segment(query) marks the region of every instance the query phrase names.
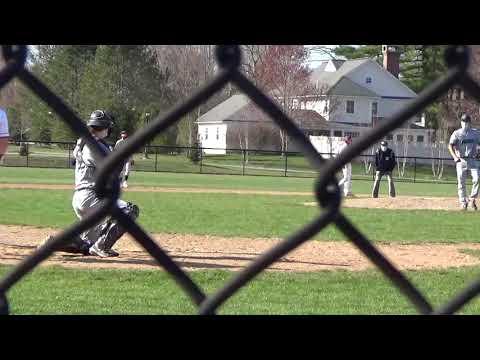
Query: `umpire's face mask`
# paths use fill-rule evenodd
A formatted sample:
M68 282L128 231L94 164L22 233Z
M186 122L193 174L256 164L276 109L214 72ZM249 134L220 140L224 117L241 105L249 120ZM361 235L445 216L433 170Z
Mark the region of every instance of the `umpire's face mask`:
M380 146L381 151L385 152L387 150L387 146L382 146L384 145Z
M472 123L468 122L461 121L461 125L462 129L467 130L471 128L471 124Z

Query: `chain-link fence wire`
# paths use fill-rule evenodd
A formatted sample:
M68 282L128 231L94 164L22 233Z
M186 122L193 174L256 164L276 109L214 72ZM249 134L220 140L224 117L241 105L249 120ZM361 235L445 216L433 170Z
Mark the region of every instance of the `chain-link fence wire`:
M181 104L177 106L164 116L160 116L135 133L126 141L125 146L107 156L92 137L84 123L68 106L25 67L27 46L11 46L3 45L2 50L7 66L0 70L0 88L15 76L19 79L59 115L62 120L79 136L84 138L95 151L104 156L97 175L95 191L102 200L101 206L80 221L68 227L15 266L0 282L0 313L9 314L7 295L8 290L39 264L55 252L57 248L109 216L117 219L132 236L174 279L198 307L198 314L215 314L218 308L242 287L275 262L317 234L329 224L334 224L404 295L420 314L453 314L480 293L480 278L435 310L426 298L394 265L340 212L341 196L335 175L344 165L446 93L453 85L460 85L473 97L480 101L480 87L467 73L470 55L468 46L449 46L444 55L449 69L443 76L431 84L413 101L406 107L362 137L335 158L327 160L320 155L302 132L277 104L256 87L240 70L241 54L239 46L216 46L216 55L220 70L216 77ZM157 135L179 120L229 83L233 83L274 120L279 127L286 131L299 148L318 175L314 189L321 211L318 217L261 255L209 297L138 224L119 209L117 203L120 193L119 179L112 175L124 160L140 149Z

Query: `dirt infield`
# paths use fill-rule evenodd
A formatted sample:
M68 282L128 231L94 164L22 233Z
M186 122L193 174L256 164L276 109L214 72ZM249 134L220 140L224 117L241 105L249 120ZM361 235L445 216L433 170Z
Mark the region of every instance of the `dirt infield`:
M438 210L459 211L460 209L457 198L449 197L429 197L407 196L401 196L394 198L385 197L381 198L372 198L366 194L353 197L345 198L342 203L342 207L363 208L378 208L396 210L412 210L416 209L423 210ZM317 202L307 202L303 204L309 206L318 206Z
M277 243L280 239L221 238L223 237L180 234L154 234L154 238L161 247L169 253L180 266L187 270L222 269L238 271L267 249ZM359 271L374 267L358 250L348 243L340 242L309 241L270 267L270 271L290 271L309 272L325 270L338 270ZM480 250L480 244L432 245L383 245L378 248L385 254L401 269L429 269L480 265L480 259L474 256L462 253L461 249L473 249ZM101 259L97 257L58 253L49 258L43 265L59 265L64 267L85 268L153 269L157 266L154 260L126 234L117 244L115 249L121 253L119 258ZM33 251L37 245L47 234L56 233L59 229L38 228L27 226L12 226L0 225L0 264L16 264Z

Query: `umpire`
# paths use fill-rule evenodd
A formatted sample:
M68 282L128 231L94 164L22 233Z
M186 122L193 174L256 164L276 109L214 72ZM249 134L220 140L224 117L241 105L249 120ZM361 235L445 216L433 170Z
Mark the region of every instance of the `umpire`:
M396 197L395 190L392 174L393 169L395 168L396 162L395 154L392 149L388 148L388 144L386 141L382 141L379 149L377 149L375 156L375 160L376 174L372 194L372 198L378 198L378 195L381 178L385 175L387 177L389 188L389 193L390 197Z

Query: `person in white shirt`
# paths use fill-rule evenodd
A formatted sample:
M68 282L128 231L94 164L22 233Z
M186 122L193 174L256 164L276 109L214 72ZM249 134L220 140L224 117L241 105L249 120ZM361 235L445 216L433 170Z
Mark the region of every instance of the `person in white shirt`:
M461 119L461 127L453 132L450 138L448 149L454 160L456 165L458 188L458 195L460 204L462 210L467 210L469 199L473 210L477 210L476 200L479 192L479 164L477 147L480 143L480 133L477 129L473 129L471 125L471 117L467 114L462 114ZM469 170L472 177L472 188L470 197L467 196L466 184L467 174Z
M343 177L339 182L339 187L343 187L343 193L345 197L353 196L352 191L351 193L352 181L351 182L352 174L352 170L351 163L347 163L342 169ZM343 140L343 143L338 147L337 154L339 154L348 146L352 143L352 137L350 136L345 136Z
M130 168L133 164L134 163L133 158L128 158L130 159L127 159L120 175L121 179L121 186L122 188L126 188L128 187L128 183L127 183L129 175L130 169ZM114 149L117 149L123 145L128 136L127 132L124 129L120 134L121 138L116 142Z
M7 116L6 111L2 108L0 106L0 162L1 162L5 155L8 147L8 142L10 137L9 133L9 129Z

